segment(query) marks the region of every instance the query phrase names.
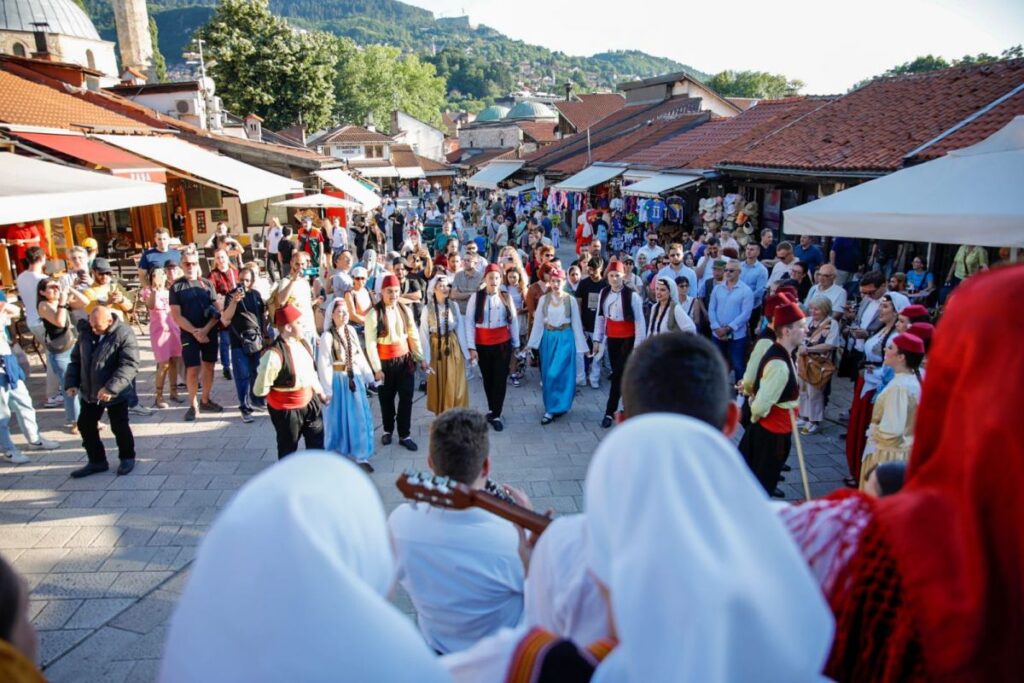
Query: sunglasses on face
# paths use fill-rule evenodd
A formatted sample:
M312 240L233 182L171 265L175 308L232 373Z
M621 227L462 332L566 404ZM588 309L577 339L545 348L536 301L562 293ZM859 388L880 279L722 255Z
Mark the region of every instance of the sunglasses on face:
M199 265L200 264L196 261L187 261L183 262L183 265L187 267L195 267Z

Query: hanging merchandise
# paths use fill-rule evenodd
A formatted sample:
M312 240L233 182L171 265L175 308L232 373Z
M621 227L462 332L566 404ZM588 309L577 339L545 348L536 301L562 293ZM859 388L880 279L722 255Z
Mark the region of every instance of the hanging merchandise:
M651 223L656 226L660 226L665 219L667 211L667 207L665 202L659 198L653 199L648 209L648 218Z
M611 221L611 238L610 243L612 251L619 251L624 248L625 240L625 224L623 214L619 211L615 211L612 216Z
M677 195L665 199L665 203L667 207L667 221L671 223L681 224L684 222L685 210L685 200L681 197Z

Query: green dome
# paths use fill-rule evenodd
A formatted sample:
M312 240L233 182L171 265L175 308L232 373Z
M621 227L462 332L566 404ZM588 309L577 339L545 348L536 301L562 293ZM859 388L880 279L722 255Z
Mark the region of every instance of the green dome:
M515 105L508 113L506 118L511 119L529 120L548 119L552 120L557 119L557 115L554 110L541 102L523 101Z
M476 121L481 122L488 122L501 120L506 117L510 110L506 107L498 105L492 105L482 110L476 117Z

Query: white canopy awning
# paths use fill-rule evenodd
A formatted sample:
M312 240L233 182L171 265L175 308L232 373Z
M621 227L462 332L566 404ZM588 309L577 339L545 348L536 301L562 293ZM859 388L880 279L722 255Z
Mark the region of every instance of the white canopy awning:
M132 135L96 135L97 138L201 181L206 182L238 195L239 199L245 203L303 191L302 182L277 175L173 137Z
M1019 198L1024 170L1024 116L1018 116L1005 127L978 144L951 152L944 157L902 170L784 212L784 231L791 235L802 234L988 246L1024 247L1024 205Z
M0 225L92 213L167 202L165 186L161 184L137 181L89 170L65 166L11 153L0 153Z
M357 166L352 167L362 175L369 178L390 178L399 177L398 169L392 165L381 165L379 166L367 166L365 167Z
M506 179L518 171L526 162L519 160L497 160L489 163L467 180L467 184L471 187L490 189L497 189L498 183Z
M402 167L402 166L397 167L398 177L404 179L414 179L425 178L426 176L422 168L418 166Z
M566 179L555 185L553 189L565 191L584 191L608 181L621 175L627 170L627 166L593 165Z
M313 172L329 184L342 191L352 199L361 204L365 211L371 211L381 205L381 199L379 195L345 171L340 169L331 169L320 171Z
M512 195L519 195L528 192L536 192L537 190L535 183L531 181L531 182L520 185L503 191L507 194Z
M319 193L291 199L272 203L275 206L289 207L298 208L332 208L361 209L362 205L354 201Z
M650 197L655 197L667 191L683 188L702 183L705 179L703 175L659 174L621 188L623 194Z

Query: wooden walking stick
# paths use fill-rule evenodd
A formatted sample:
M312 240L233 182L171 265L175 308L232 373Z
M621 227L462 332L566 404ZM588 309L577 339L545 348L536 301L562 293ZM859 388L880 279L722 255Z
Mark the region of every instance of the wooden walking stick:
M811 500L811 495L807 475L804 455L799 430L797 424L794 409L788 409L797 452L800 471L806 500Z

